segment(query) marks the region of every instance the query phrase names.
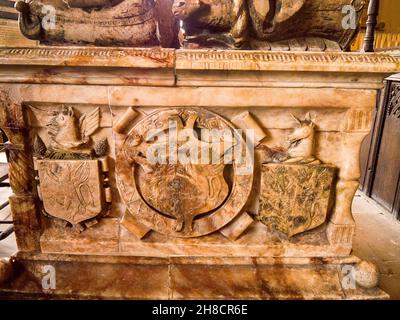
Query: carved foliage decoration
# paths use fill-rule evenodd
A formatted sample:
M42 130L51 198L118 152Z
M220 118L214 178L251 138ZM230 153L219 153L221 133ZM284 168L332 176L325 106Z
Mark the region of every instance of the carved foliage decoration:
M118 151L116 163L116 170L118 187L123 200L128 208L126 215L131 215L135 220L149 228L164 234L180 237L197 237L215 232L229 223L239 214L246 203L252 187L253 171L243 170L248 164L244 162L240 163L234 159L231 164L219 163L207 163L192 161L184 164L178 161L175 165L169 156L166 164L153 164L147 157L149 148L153 148L157 144L166 144L173 133L168 126L171 121L177 121L177 132L189 129L189 133L197 129L220 129L234 132L232 125L220 117L212 113L201 109L181 110L180 109L154 113L138 123L127 135ZM201 148L221 148L223 144L219 142L211 146L209 142L199 141L202 139L190 134L186 142L178 140L177 149L182 151L183 144L197 143ZM166 132L166 141L151 141L147 139L149 134L158 131ZM238 136L238 144L246 150L243 139Z

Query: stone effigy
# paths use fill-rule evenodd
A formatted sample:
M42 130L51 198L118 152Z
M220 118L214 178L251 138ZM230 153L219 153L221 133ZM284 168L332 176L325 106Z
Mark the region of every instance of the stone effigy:
M183 27L186 33L185 46L189 48L208 47L231 48L245 48L269 50L320 51L337 51L346 50L356 34L362 10L365 5L365 1L337 0L235 0L222 1L214 0L174 0L173 11L177 18L183 21ZM346 5L352 8L353 27L347 27L342 24L347 22L343 9Z
M324 51L336 51L347 50L356 33L365 1L338 0L230 0L226 1L212 0L100 0L72 0L68 1L54 0L25 2L21 0L15 4L20 14L19 23L22 34L30 39L39 40L45 44L57 45L68 44L91 44L103 46L117 46L140 47L149 46L178 47L178 19L182 21L182 26L185 34L183 45L188 48L236 48L261 50Z
M269 299L384 299L388 296L379 289L379 272L375 266L351 255L355 224L350 207L359 183L360 172L359 155L361 143L371 129L378 91L383 85L383 78L400 69L399 60L384 54L328 52L327 40L321 34L325 52L275 52L264 50L78 47L0 48L0 127L11 141L6 146L10 155L10 182L13 192L10 201L19 252L10 261L0 260L0 294L9 297L50 295L61 298L188 299L204 298ZM183 19L188 44L193 25L210 14L201 10L208 3L219 23L226 23L226 34L238 34L226 43L234 46L261 40L264 44L288 38L282 27L317 4L329 7L334 1L247 1L245 26L237 33L230 16L221 14L231 2L188 1L175 1L170 12ZM101 7L98 13L126 1L68 1L71 8ZM262 39L250 30L257 24L256 13L274 38ZM55 283L43 285L43 273L49 265L56 271ZM213 36L207 32L197 44L203 47L205 38L215 44ZM329 39L343 48L336 33ZM191 35L195 38L203 25ZM150 31L139 36L154 36ZM308 31L298 37L312 36ZM220 24L215 33L221 35ZM51 35L43 36L51 43Z
M70 44L108 46L149 47L155 46L170 47L176 47L178 25L171 11L172 2L168 0L159 1L149 0L81 0L70 0L66 1L58 0L39 1L18 1L15 8L20 12L19 23L20 29L23 35L30 39L37 40L44 44L61 45Z

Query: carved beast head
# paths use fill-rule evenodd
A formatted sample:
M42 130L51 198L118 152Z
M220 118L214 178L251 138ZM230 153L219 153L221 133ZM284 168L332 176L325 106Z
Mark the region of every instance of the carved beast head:
M204 4L202 0L174 0L172 11L176 18L183 20L187 19L189 17L195 13L200 9L201 9Z
M76 119L74 111L71 107L64 106L60 112L54 112L53 116L50 121L47 125L48 132L50 136L54 138L59 137L65 140L69 140L72 135L73 139L77 136L77 132Z
M76 119L75 120L75 115L74 110L70 107L64 107L62 111L60 112L53 118L55 123L59 126L67 126L71 124L74 124Z
M308 138L312 138L314 137L315 129L315 125L311 118L311 114L309 113L308 112L304 120L301 120L296 117L292 115L297 124L297 128L295 128L291 135L289 135L288 139L290 143L294 143Z

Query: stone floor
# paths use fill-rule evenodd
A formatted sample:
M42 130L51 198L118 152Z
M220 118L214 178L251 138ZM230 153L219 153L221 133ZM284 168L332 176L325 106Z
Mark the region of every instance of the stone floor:
M357 227L354 248L354 254L363 259L371 261L377 264L381 272L381 288L389 294L392 299L400 300L400 222L395 220L383 209L372 200L359 193L356 197L353 206L354 216L357 222ZM15 239L14 235L0 242L0 257L9 256L13 254L16 250ZM10 190L7 188L0 188L0 204L7 200ZM9 207L0 211L0 220L11 219L10 214ZM5 226L0 225L0 230L4 230Z
M357 225L356 234L353 247L355 255L363 259L376 263L381 273L381 281L380 287L391 296L392 299L400 300L400 222L394 219L391 215L369 198L360 193L356 197L353 206L354 215Z

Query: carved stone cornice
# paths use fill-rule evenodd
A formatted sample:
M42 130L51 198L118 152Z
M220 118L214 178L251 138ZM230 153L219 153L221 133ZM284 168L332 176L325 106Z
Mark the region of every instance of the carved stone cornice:
M0 65L27 65L85 67L101 67L152 68L171 68L191 70L222 70L245 71L306 71L329 72L355 72L378 73L393 73L400 70L400 59L384 54L366 53L318 52L280 52L258 51L214 50L181 50L153 48L149 49L114 48L74 47L41 47L39 48L0 48Z
M141 68L174 68L175 54L174 49L161 49L157 48L147 49L117 48L71 47L40 47L38 48L0 48L0 65L25 65L58 66L79 66L102 67L118 67Z
M283 52L247 51L205 50L178 50L176 54L176 69L207 70L219 70L274 71L287 71L350 72L392 73L396 70L400 70L400 60L388 55L382 54L349 53L337 52Z

